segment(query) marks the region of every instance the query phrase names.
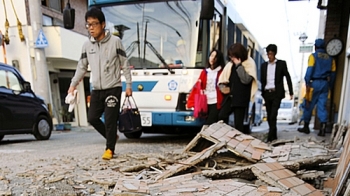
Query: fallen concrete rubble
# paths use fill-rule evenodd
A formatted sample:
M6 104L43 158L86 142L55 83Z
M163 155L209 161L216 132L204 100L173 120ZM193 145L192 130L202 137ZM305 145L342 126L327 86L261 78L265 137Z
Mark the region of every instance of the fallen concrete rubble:
M27 190L29 196L39 186L49 190L54 188L56 182L64 182L81 195L106 195L104 191L95 193L93 188L86 188L91 185L104 186L107 190L113 188L113 195L233 195L282 195L286 196L293 195L330 195L331 180L334 176L329 170L335 169L335 164L329 164L334 158L334 154L338 151L329 149L323 144L311 139L304 141L296 139L268 145L250 135L246 135L223 123L214 123L208 127L204 126L194 139L181 151L164 154L131 154L121 155L107 162L95 159L81 161L71 157L65 157L38 168L31 168L16 175L32 184L33 190ZM0 172L0 176L6 176L7 171L4 167ZM9 190L2 195L11 195ZM4 177L0 182L5 182ZM72 167L71 162L76 163Z
M323 180L325 177L325 172L315 170L309 171L304 168L314 168L332 159L334 155L334 151L328 150L324 145L318 144L312 141L296 143L285 143L284 145L273 147L249 135L246 135L223 123L216 123L204 128L186 147L182 153L190 156L186 159L177 161L172 164L167 166L164 170L159 170L157 175L154 181L146 180L140 182L134 179L119 179L114 189L114 193L134 192L155 195L178 195L191 193L191 195L262 195L269 193L276 195L327 195L327 191L317 190L314 185L323 189ZM314 182L312 185L303 180Z

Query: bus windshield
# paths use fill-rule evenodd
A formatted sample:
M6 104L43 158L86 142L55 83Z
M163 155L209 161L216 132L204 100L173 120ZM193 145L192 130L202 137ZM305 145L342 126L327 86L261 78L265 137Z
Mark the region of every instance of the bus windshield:
M106 18L106 28L110 30L112 34L120 37L125 48L130 64L134 68L161 68L169 66L170 68L183 67L195 67L198 36L200 10L201 6L201 0L195 1L172 1L140 3L110 6L101 8Z

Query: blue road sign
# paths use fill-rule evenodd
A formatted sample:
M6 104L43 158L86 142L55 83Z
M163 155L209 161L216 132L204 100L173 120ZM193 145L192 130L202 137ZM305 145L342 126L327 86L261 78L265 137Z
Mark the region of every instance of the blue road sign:
M35 48L44 48L48 46L48 41L44 34L42 30L40 30L37 38L35 42Z

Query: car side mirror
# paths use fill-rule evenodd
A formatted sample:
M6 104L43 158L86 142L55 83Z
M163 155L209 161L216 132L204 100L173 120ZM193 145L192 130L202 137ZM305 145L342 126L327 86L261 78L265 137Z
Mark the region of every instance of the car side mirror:
M23 81L23 88L25 92L31 92L32 91L30 82L25 81L24 83Z

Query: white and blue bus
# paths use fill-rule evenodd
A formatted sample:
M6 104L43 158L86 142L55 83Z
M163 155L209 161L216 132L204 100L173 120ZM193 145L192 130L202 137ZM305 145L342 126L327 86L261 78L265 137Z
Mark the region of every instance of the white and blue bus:
M180 130L199 130L205 121L193 117L193 111L185 106L188 95L208 60L210 49L218 49L227 55L227 48L233 43L241 43L249 49L250 56L255 60L257 65L258 77L260 77L260 65L264 60L263 51L252 35L245 27L241 18L230 1L218 0L137 0L89 0L89 7L99 7L104 12L106 19L106 28L121 38L132 69L132 84L133 96L141 113L143 130L140 132L125 134L129 138L138 138L143 133L157 132L166 133L176 133ZM254 124L260 125L262 118L262 98L258 91L255 103L251 103L247 115L245 125L250 130Z

